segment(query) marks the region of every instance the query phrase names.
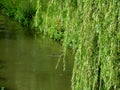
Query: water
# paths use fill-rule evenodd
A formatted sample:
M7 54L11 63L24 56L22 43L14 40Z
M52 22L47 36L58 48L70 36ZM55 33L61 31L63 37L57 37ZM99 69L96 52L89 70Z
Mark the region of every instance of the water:
M63 71L63 64L61 60L60 63L58 67L58 69L55 69L57 62L61 53L61 46L57 43L53 41L50 39L42 37L36 38L30 37L21 31L25 28L23 28L17 23L11 20L10 20L4 16L0 15L0 85L5 87L9 90L71 90L71 81L72 65L72 58L70 53L67 54L66 61L66 71Z

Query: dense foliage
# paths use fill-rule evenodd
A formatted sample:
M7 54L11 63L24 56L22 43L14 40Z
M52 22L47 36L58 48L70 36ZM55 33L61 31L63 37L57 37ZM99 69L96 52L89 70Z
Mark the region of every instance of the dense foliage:
M72 82L73 90L118 90L119 87L120 89L120 22L119 24L120 18L120 2L116 1L118 0L113 1L97 0L96 1L92 0L91 1L87 0L82 3L81 4L79 8L79 13L81 18L80 21L81 21L79 39L80 44L79 44L75 57L75 61L73 73L73 77Z
M38 28L37 31L38 33L41 32L45 35L49 36L49 37L59 41L63 42L63 47L64 57L68 46L72 48L75 55L75 59L73 71L72 84L72 89L75 90L116 90L120 89L120 4L119 0L65 0L5 0L1 0L0 3L1 3L1 7L5 7L2 11L2 13L14 18L25 26L30 27Z

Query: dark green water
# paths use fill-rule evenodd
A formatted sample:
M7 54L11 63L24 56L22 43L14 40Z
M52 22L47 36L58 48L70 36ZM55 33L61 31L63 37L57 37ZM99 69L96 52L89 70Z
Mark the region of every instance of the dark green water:
M57 43L47 38L42 37L36 38L37 39L25 35L22 31L25 28L23 28L15 22L1 15L0 16L0 85L5 87L9 90L71 90L71 82L72 62L72 58L70 53L67 54L66 61L66 71L62 71L63 69L63 65L62 60L60 63L58 67L58 69L55 69L56 64L58 59L61 52L61 46Z

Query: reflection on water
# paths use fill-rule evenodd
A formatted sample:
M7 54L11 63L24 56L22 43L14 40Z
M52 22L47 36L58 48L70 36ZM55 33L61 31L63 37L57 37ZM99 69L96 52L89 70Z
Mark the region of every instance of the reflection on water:
M4 16L0 16L0 27L3 27L1 28L0 29L0 85L7 87L10 90L71 90L71 81L70 83L72 68L72 57L70 57L69 53L68 53L66 61L67 66L65 72L62 71L63 69L62 61L61 61L57 70L55 68L57 61L61 52L61 48L60 45L47 38L44 38L42 37L38 39L34 39L30 37L25 37L25 36L21 29L24 29L18 25L15 24L17 23L10 21L9 23L8 21Z

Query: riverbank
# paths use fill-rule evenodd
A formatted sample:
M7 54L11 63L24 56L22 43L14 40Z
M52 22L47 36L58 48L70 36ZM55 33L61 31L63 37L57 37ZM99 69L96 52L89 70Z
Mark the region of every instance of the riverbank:
M9 16L14 18L24 26L32 28L37 28L39 29L34 29L37 34L42 33L46 35L55 40L62 42L64 56L65 56L66 50L69 46L73 51L75 55L75 59L73 71L72 84L72 89L75 90L80 90L78 89L87 90L115 90L120 88L120 60L119 62L120 56L120 4L119 0L106 2L108 1L96 1L90 0L92 1L86 0L87 1L81 0L82 1L76 0L70 0L72 1L66 0L67 1L61 0L33 0L22 1L16 0L11 0L3 1L4 0L1 1L5 8L2 12Z

